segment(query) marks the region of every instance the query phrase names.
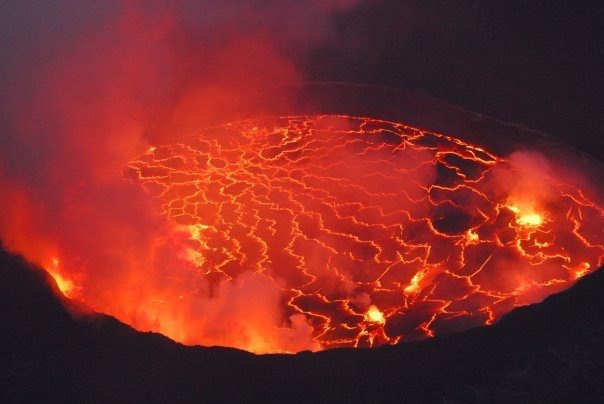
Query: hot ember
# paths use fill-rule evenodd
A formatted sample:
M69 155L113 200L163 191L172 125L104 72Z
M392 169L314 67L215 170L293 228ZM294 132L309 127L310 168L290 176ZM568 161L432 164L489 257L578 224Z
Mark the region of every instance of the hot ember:
M145 326L187 343L231 345L260 352L338 347L372 346L424 338L493 322L517 306L536 302L571 285L574 280L601 265L604 257L604 211L572 184L562 183L539 164L540 157L522 152L503 158L453 137L422 131L400 124L364 118L317 116L242 121L205 130L183 143L153 147L129 165L124 176L139 182L160 205L164 216L183 240L172 252L188 263L192 277L170 280L157 304L156 321ZM241 329L221 333L221 318L232 314L195 301L229 300L240 309ZM302 346L290 343L301 335L309 341ZM265 309L267 294L278 308ZM122 318L136 326L137 318ZM273 338L277 327L282 336Z

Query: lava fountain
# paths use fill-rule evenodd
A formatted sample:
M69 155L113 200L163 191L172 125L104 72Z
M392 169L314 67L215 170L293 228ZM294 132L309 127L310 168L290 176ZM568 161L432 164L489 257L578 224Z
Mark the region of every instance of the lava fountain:
M185 278L176 275L159 288L161 294L153 308L153 322L131 317L117 306L105 309L131 324L163 333L185 343L230 345L258 352L375 346L425 338L492 323L515 307L537 302L550 294L569 287L576 279L603 264L604 254L604 211L584 191L553 176L541 163L540 156L521 151L505 158L456 138L377 119L325 115L246 120L203 130L181 143L150 147L145 154L131 161L123 173L127 180L140 184L161 207L162 215L180 238L171 252L187 263ZM234 326L230 318L234 315L239 319ZM211 301L225 301L216 308Z

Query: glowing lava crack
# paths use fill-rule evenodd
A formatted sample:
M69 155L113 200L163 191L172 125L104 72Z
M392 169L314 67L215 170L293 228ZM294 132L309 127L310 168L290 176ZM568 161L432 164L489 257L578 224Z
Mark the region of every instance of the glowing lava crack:
M504 159L453 137L421 131L401 124L361 118L322 116L247 120L205 130L181 144L152 147L143 156L131 162L124 175L139 182L160 202L166 218L187 233L186 259L211 288L256 276L278 289L282 328L307 328L316 349L343 346L371 346L427 337L491 323L514 307L534 302L569 286L577 278L602 264L604 251L604 212L579 189L534 170L525 154ZM257 343L238 344L245 348L266 351L288 350L287 346L262 346L262 330L258 330ZM173 299L196 299L195 284L174 294ZM173 332L175 338L204 344L205 339ZM238 345L225 339L224 345ZM254 307L253 294L248 304Z

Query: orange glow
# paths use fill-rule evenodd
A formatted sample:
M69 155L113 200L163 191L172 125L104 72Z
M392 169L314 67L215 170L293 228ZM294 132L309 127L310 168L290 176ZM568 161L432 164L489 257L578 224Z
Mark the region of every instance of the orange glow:
M516 223L522 226L531 227L538 227L542 225L544 220L542 215L538 213L532 212L529 210L522 210L517 206L513 204L509 204L511 205L507 205L508 209L517 214Z
M423 272L417 272L412 278L408 285L404 288L404 292L409 293L413 293L418 292L420 288L419 284L425 275L425 273Z
M74 289L74 285L72 281L63 277L62 275L57 272L51 271L49 271L49 272L56 282L60 290L65 296L70 297L70 296Z
M538 214L528 214L520 216L517 220L517 223L524 226L530 226L537 227L541 225L543 221L542 217Z
M107 206L96 201L110 199L102 193L92 196L91 206L102 208L86 210L74 201L59 230L28 247L26 236L15 238L11 248L29 247L25 254L51 271L64 294L75 296L96 310L110 314L139 329L160 332L185 344L226 345L258 352L291 352L342 347L374 346L430 337L493 322L517 306L532 303L563 289L604 261L604 212L585 191L554 177L526 154L499 157L484 149L449 136L422 131L400 123L342 116L301 116L240 121L202 131L176 143L145 145L143 154L129 161L121 178L103 179L121 187ZM51 251L62 258L43 262L37 251ZM104 221L81 224L90 217Z
M51 264L47 270L56 282L59 289L66 297L72 297L77 289L77 288L73 281L69 279L63 275L59 272L59 268L60 262L58 258L52 256L51 260Z
M385 319L384 315L375 305L371 305L367 311L366 315L366 319L371 322L378 323L385 323Z
M469 229L466 234L469 241L471 242L475 242L479 240L479 236L471 229Z
M588 273L591 267L591 266L588 262L584 262L571 269L574 273L574 275L573 275L575 279L578 279Z
M532 187L510 187L507 197L520 202L498 202L494 190L500 191L503 176L509 175L515 185L524 179L511 170L513 163L455 139L383 121L342 117L295 117L240 122L202 132L185 145L157 146L130 164L127 176L138 180L161 204L166 218L187 228L190 240L196 243L187 257L202 273L229 282L248 271L262 274L278 284L289 303L284 308L286 315L303 315L320 347L357 346L366 335L370 344L393 343L407 336L428 337L445 331L458 320L488 324L520 302L535 301L573 281L579 272L568 270L561 279L562 264L584 257L598 263L602 258L602 245L582 251L575 246L572 255L548 234L569 232L562 210L547 220L535 210L544 192L531 193ZM457 184L436 183L433 159L459 174ZM418 317L418 323L411 329L397 325L399 317ZM359 292L364 295L369 307L365 314L354 307ZM575 201L560 195L569 187L562 185L547 198L557 195L567 207ZM381 333L363 328L362 320L384 328ZM594 206L591 219L602 220L602 211ZM449 227L452 222L463 218L466 228ZM531 274L526 267L541 265L541 273ZM510 273L506 279L497 275L502 266ZM499 207L504 205L513 215L509 218ZM438 143L434 149L419 145ZM471 301L482 302L470 310Z

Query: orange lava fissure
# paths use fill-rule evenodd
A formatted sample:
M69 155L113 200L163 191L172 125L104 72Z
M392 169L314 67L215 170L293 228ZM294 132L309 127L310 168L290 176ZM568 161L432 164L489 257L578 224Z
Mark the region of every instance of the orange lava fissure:
M161 206L164 217L186 236L185 258L206 289L194 284L180 284L164 299L178 310L187 300L212 299L217 290L255 276L274 286L278 308L273 323L284 329L307 328L314 349L375 346L430 337L493 322L517 306L536 302L571 285L577 278L601 265L604 257L603 210L587 198L582 190L548 177L455 138L419 130L405 125L372 119L337 116L303 116L242 121L204 130L182 143L153 147L129 164L124 176L140 183ZM171 328L155 328L186 343L218 343L259 351L292 350L277 343L262 346L263 329L245 343L234 343L226 337L209 339L188 325L195 321L194 314L184 313ZM246 303L253 313L255 294L251 292Z

